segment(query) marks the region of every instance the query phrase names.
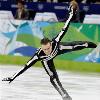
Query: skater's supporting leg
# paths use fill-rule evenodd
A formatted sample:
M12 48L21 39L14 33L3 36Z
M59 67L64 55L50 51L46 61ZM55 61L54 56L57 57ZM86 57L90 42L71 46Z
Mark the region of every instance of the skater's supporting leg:
M65 99L67 100L71 100L71 97L70 97L66 91L63 87L59 79L54 65L52 60L47 62L45 61L42 62L47 73L50 77L50 81L51 83L54 87L59 93L62 97L63 98L70 98L70 99ZM48 65L49 65L49 66L48 67Z
M72 100L68 93L66 91L62 86L61 82L59 80L57 73L53 73L55 74L52 76L50 76L50 80L52 84L62 97L63 99L64 100Z

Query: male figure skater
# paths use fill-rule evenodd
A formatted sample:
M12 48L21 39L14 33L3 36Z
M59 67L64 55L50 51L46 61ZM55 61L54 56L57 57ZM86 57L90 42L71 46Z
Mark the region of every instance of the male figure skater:
M68 93L67 92L63 87L59 79L54 65L53 60L56 56L67 52L78 50L85 48L95 48L96 46L97 45L91 42L83 41L78 41L67 43L61 43L61 40L65 34L68 29L71 19L73 16L73 6L70 6L69 15L67 21L66 21L64 26L61 31L56 37L52 39L52 41L47 38L43 38L41 41L41 48L39 48L32 58L27 62L24 68L23 68L17 73L11 77L5 78L4 77L3 81L9 81L10 84L16 77L17 77L24 72L34 64L38 61L41 60L42 63L47 73L50 77L50 81L51 83L59 93L62 97L63 100L72 100Z

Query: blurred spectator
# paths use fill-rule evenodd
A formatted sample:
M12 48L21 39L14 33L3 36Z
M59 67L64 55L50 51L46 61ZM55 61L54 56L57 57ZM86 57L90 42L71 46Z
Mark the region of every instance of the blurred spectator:
M96 0L95 4L100 4L100 0Z
M24 1L21 1L21 0L17 2L17 8L18 8L16 12L15 19L22 19L26 20L29 19L29 13L27 9L26 9L24 5L25 5Z

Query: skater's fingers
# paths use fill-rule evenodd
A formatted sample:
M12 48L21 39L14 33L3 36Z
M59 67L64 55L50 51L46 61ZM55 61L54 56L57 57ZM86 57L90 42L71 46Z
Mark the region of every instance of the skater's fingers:
M12 79L8 77L6 78L5 78L1 81L10 81Z
M1 80L3 81L7 81L7 79L5 78L3 79Z

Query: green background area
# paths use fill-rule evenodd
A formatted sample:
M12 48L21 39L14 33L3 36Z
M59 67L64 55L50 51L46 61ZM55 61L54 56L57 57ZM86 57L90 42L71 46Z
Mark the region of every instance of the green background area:
M78 24L74 23L71 23L68 30L63 38L61 42L65 42L80 41L89 41L93 42L97 44L99 41L100 43L100 39L98 38L99 34L99 26L97 25L88 24L84 24L76 23ZM43 28L44 34L44 36L48 37L50 39L54 38L58 33L59 35L59 33L61 29L64 25L64 23L50 23L52 24L48 26ZM64 60L72 60L77 59L77 58L82 56L85 55L89 54L93 49L82 49L84 50L75 51L77 52L72 52L62 55L58 57L57 58L57 59Z
M31 34L18 34L17 39L17 41L20 41L30 46L34 47L38 47L40 44L40 39L37 37L35 37Z
M63 38L61 42L65 42L80 41L89 41L93 42L97 44L99 41L100 43L100 38L98 38L99 34L100 26L98 25L87 24L75 23L71 23L68 29L68 30ZM61 29L64 25L64 23L56 22L58 23L50 23L46 26L41 27L41 31L43 32L43 36L47 37L52 40L61 30ZM36 48L40 47L40 37L39 39L36 35L35 37L33 34L26 33L28 34L24 33L26 34L23 33L19 33L21 34L18 34L17 39L17 41L20 41L28 45L29 46L35 47ZM57 59L62 60L74 60L85 55L87 55L94 49L84 49L79 51L73 52L72 52L62 55L58 57L57 58ZM44 24L45 26L45 22L43 22Z
M98 72L99 74L100 70L100 64L96 63L92 63L80 62L76 62L63 60L59 60L55 59L54 61L56 68L61 70L68 71L83 72ZM30 58L31 57L27 57L13 56L5 56L7 55L3 56L5 55L0 55L0 64L12 64L22 66L26 64L26 63ZM34 66L41 67L42 66L41 62L37 62Z
M75 71L82 72L100 72L100 64L98 63L82 62L76 62L71 60L74 60L82 56L89 54L93 49L85 49L81 50L72 52L62 55L59 56L54 60L56 68L58 69L65 70ZM62 42L81 41L90 41L96 43L97 45L99 41L100 43L100 25L85 24L81 24L77 23L78 24L72 23L71 23L67 32L64 37L63 36ZM43 33L44 36L49 38L50 39L54 38L58 33L59 35L59 33L61 29L64 25L64 23L51 23L47 26L41 27L41 29ZM25 64L26 64L26 62L31 58L29 57L24 57L5 55L0 55L0 64L12 64L16 65L14 64L21 66ZM24 43L28 45L29 46L35 47L36 48L40 47L40 38L39 38L35 36L32 35L34 34L28 34L20 33L19 35L18 33L17 40L15 41L19 41ZM36 66L42 66L41 63L42 62L39 62L34 65Z

